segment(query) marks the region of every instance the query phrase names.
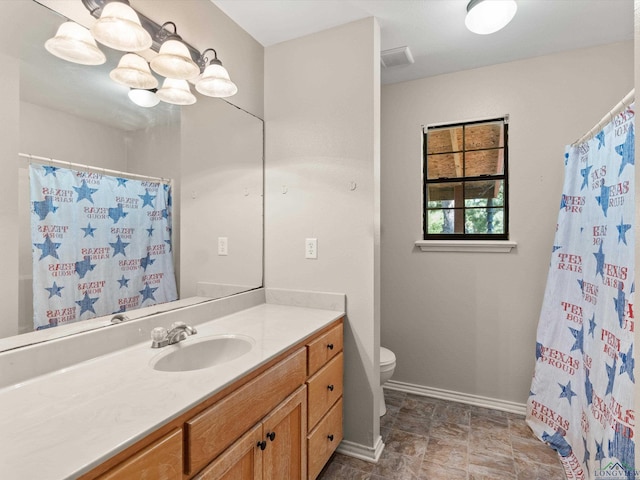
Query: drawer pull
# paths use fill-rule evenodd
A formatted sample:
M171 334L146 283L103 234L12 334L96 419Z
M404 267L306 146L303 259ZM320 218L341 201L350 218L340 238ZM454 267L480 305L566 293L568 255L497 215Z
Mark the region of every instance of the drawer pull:
M327 345L327 347L329 350L333 350L334 349L334 345L335 344L331 343Z
M334 385L332 384L330 385L328 385L328 389L329 391L333 391L334 389Z
M274 441L275 437L276 437L276 433L274 432L269 432L271 433L267 433L266 436L270 441Z
M257 442L257 446L262 450L265 450L267 443L266 445L266 441L260 441L262 442Z
M332 442L334 440L334 436L335 435L331 434L326 437Z

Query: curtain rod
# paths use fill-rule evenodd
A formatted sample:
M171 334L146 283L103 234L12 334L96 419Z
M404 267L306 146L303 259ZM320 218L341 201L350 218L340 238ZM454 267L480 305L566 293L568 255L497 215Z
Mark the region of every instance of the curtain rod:
M109 169L59 160L51 158L43 157L19 152L18 155L23 158L54 164L85 170L111 174L120 176L136 178L170 184L173 180L159 177L154 177Z
M576 141L572 143L572 146L588 141L596 135L604 126L612 121L613 117L621 113L635 101L635 89L632 89L628 94L605 115L594 127Z

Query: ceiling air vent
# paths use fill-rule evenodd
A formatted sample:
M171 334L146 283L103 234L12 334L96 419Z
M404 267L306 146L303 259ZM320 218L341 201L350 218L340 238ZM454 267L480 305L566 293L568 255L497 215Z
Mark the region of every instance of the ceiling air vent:
M383 68L388 68L397 66L413 64L414 60L408 46L401 47L385 50L381 52L381 63Z

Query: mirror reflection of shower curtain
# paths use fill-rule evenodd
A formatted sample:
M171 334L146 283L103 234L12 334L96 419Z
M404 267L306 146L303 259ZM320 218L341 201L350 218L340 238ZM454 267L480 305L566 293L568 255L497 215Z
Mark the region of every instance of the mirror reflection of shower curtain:
M171 189L169 184L128 179L55 167L31 164L30 169L31 229L33 260L34 329L41 329L175 300L177 295L171 248Z
M565 177L551 262L537 334L535 371L527 404L527 421L537 436L559 453L569 479L627 478L636 480L634 454L634 317L633 313L635 220L634 111L631 105L615 116L592 139L567 147L565 155Z

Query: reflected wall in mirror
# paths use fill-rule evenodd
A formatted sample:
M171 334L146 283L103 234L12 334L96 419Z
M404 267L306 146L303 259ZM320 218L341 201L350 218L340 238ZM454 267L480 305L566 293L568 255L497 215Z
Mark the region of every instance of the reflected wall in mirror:
M15 300L18 315L5 315L0 321L0 338L33 331L31 272L30 212L28 186L28 160L18 158L18 152L130 173L174 179L174 209L173 240L176 272L180 299L196 295L217 298L262 286L263 182L263 121L221 99L198 96L198 104L181 108L161 102L156 107L145 108L134 105L127 97L128 89L111 81L108 72L115 67L121 53L103 47L108 63L98 67L76 65L52 56L44 48L44 42L53 35L65 18L34 1L15 0L0 3L4 18L12 18L11 26L0 35L0 55L17 68L7 68L3 75L19 85L19 89L7 90L4 95L19 93L19 99L5 99L9 113L13 101L19 111L14 116L19 123L19 141L14 155L17 166L11 183L17 186L9 190L3 203L13 210L6 217L18 232L16 250L18 280L12 274L1 281L19 294ZM217 247L226 243L226 252Z

